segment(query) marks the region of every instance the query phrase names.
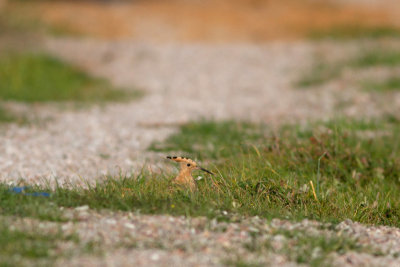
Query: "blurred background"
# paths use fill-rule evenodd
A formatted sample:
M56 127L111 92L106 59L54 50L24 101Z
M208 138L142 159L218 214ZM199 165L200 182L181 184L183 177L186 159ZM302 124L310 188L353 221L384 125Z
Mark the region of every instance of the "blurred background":
M123 169L130 170L152 156L144 153L153 140L162 140L182 124L199 119L240 120L276 125L288 122L304 122L341 116L350 117L388 117L399 120L400 109L400 4L398 0L157 0L24 0L0 0L0 119L7 134L2 138L9 141L7 158L17 165L3 164L0 169L6 177L35 177L40 175L66 177L77 174L93 176L108 172L117 165ZM40 161L22 156L32 151L37 154L37 158L51 158L46 167Z
M400 22L398 1L392 0L347 0L332 0L328 1L316 0L205 0L85 0L79 1L47 0L2 0L2 28L15 27L14 30L25 28L42 26L54 34L73 34L106 39L132 39L144 41L226 42L262 42L274 40L295 40L331 34L337 36L358 37L362 34L366 35L371 34L381 35L398 29Z

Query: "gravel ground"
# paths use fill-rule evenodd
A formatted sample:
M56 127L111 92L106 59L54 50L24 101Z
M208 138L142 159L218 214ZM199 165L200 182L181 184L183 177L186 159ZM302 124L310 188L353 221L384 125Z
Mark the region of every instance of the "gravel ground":
M28 182L41 182L45 179L65 183L96 179L106 174L132 173L146 162L156 168L162 156L144 151L153 140L160 140L177 130L177 126L188 121L204 118L249 120L274 125L284 122L302 122L312 119L325 119L339 114L371 116L383 113L399 114L400 95L395 93L385 97L363 92L350 84L345 74L345 81L333 81L321 88L302 90L293 88L294 81L311 63L315 55L327 54L333 57L345 57L359 49L359 43L346 43L339 46L333 43L314 44L305 42L289 43L272 43L264 45L238 44L234 45L178 44L151 45L125 41L120 42L67 39L48 39L46 43L47 50L81 67L95 75L108 78L117 86L143 89L147 94L143 99L126 104L115 104L78 110L64 109L50 104L23 107L10 103L11 107L28 110L40 123L23 126L12 125L0 129L0 180L14 181L22 177Z
M179 266L222 266L239 262L257 264L264 266L306 266L298 263L289 257L306 249L318 251L318 247L304 247L300 244L296 244L296 239L281 234L283 230L294 233L301 232L311 237L326 237L339 236L356 240L357 244L367 248L374 253L356 252L344 252L340 254L333 253L329 255L334 266L399 266L400 262L398 256L400 252L400 229L382 226L376 227L365 226L348 220L335 226L308 220L304 220L297 223L275 219L269 221L257 217L236 219L237 222L219 222L201 217L195 218L176 217L160 215L143 215L124 212L98 212L91 210L86 206L73 209L65 209L63 214L72 221L64 223L42 222L32 219L13 219L13 228L28 231L35 231L39 230L43 233L55 233L61 228L65 234L75 234L79 236L80 244L74 247L68 242L59 244L58 253L69 250L71 257L58 259L56 266ZM79 251L88 243L95 244L97 254L83 254ZM281 249L287 245L294 246L291 253ZM248 249L250 243L254 245L259 249ZM270 247L266 248L261 245L269 241Z

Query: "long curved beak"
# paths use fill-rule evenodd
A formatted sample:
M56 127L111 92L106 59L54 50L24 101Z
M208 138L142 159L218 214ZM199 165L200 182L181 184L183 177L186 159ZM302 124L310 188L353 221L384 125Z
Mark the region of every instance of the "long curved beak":
M212 173L212 172L205 169L201 167L199 167L197 168L212 175L214 175L214 173Z

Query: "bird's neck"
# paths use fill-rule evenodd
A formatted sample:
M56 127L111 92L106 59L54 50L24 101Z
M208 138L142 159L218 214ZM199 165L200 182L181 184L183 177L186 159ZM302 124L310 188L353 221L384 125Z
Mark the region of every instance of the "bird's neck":
M178 181L182 183L190 183L194 181L194 180L191 174L191 171L192 170L184 168L186 169L181 169L177 177L176 176L176 181Z
M183 177L187 177L188 179L192 178L193 179L191 172L191 170L189 169L181 169L179 173L179 176Z

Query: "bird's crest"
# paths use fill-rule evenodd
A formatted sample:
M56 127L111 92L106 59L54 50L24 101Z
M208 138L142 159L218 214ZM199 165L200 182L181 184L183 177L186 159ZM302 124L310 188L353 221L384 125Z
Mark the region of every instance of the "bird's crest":
M180 163L182 162L185 163L190 164L194 167L197 166L197 163L194 161L188 158L183 157L171 156L167 156L167 158Z

